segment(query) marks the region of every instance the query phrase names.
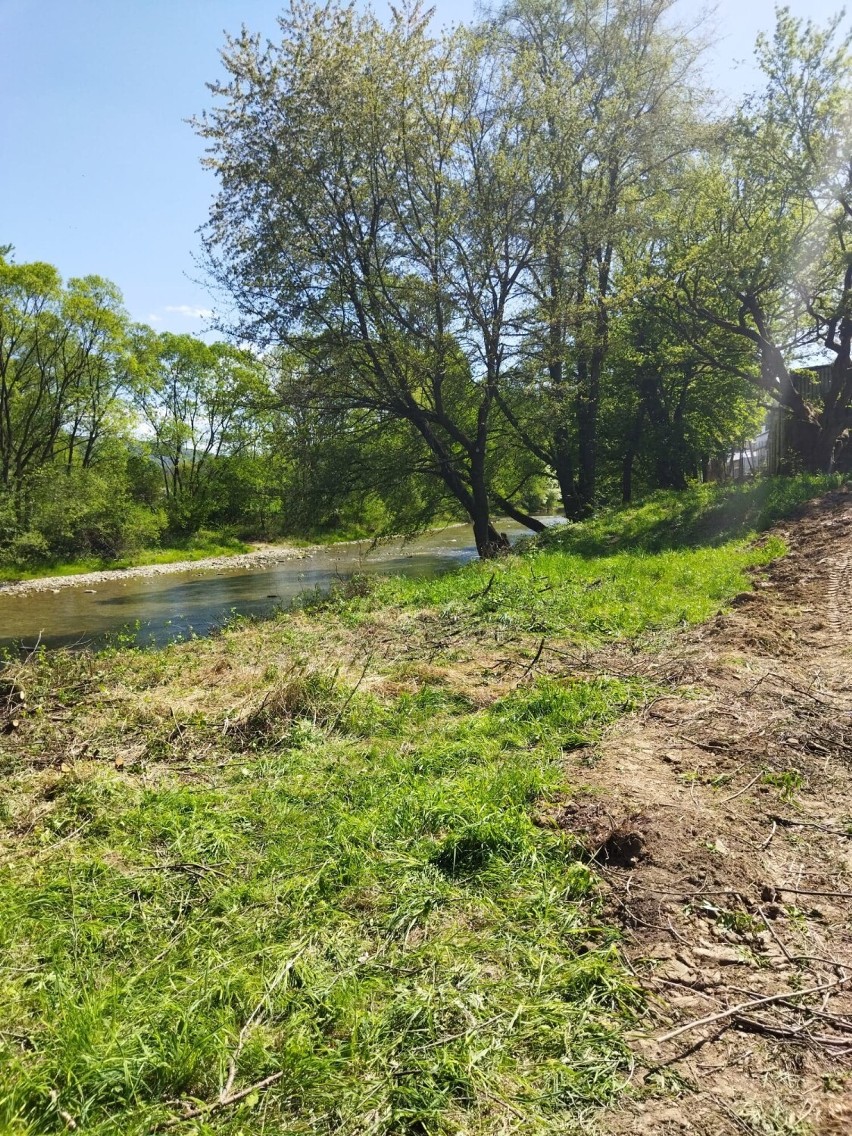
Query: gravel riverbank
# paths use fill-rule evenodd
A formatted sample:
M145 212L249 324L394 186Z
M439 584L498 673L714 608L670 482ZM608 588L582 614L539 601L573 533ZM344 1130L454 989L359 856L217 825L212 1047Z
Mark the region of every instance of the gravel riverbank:
M138 577L151 577L171 573L194 572L201 574L208 572L235 571L267 568L286 561L310 558L317 551L316 547L299 549L287 546L268 545L247 553L209 557L201 559L104 570L65 576L53 576L30 579L9 583L0 583L0 596L19 595L57 591L71 587L94 589L96 585L117 580Z

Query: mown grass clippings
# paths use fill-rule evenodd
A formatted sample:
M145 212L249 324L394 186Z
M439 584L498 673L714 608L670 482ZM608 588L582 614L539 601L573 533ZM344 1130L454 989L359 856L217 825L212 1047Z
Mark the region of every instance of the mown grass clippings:
M590 731L622 710L624 689L547 682L482 709L428 686L422 696L389 702L368 735L358 693L348 702L361 726L356 732L332 723L351 692L337 677L305 674L279 682L265 705L288 723L289 735L261 730L232 765L228 734L189 784L166 772L155 783L95 761L54 777L27 839L34 855L3 867L0 918L10 1034L2 1034L3 1084L0 1117L11 1132L62 1131L64 1112L88 1131L142 1133L179 1110L165 1100L215 1101L227 1079L229 1059L240 1048L236 1088L283 1074L259 1094L197 1119L205 1131L235 1132L260 1110L280 1130L455 1132L461 1124L483 1132L518 1107L542 1133L568 1108L591 1107L616 1089L626 1057L618 1023L637 1013L638 999L610 949L610 931L590 953L587 930L597 908L595 879L565 834L541 831L531 821L529 804L561 786L561 731L587 717ZM184 718L183 732L197 744L210 733L201 718Z

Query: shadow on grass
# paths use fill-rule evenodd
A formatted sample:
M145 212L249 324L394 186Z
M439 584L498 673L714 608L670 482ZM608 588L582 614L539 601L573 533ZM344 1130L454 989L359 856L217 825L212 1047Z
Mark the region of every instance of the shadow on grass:
M630 550L651 552L705 546L716 546L749 534L766 530L781 518L794 516L805 503L829 490L841 488L844 479L838 475L799 475L791 477L768 477L740 483L696 485L685 491L658 491L638 504L604 511L587 521L550 530L536 539L540 547L591 557Z

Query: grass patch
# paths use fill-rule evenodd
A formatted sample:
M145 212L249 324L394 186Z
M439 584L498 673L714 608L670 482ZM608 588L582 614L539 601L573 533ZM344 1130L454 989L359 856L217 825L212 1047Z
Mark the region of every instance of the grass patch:
M845 482L842 475L801 474L793 477L769 477L725 484L693 484L686 492L658 491L634 505L603 510L589 521L548 531L539 539L542 546L596 559L604 552L626 550L651 552L722 545L764 531L783 518L793 516L802 505L833 488L838 488Z
M522 545L515 554L495 561L473 563L461 571L429 579L377 578L362 581L359 589L347 584L330 600L318 600L319 606L337 607L345 618L356 621L389 606L435 609L445 621L462 623L472 620L499 628L502 632L565 636L579 644L593 644L704 621L720 610L735 594L750 588L753 573L785 553L784 541L774 536L757 541L758 534L827 488L841 484L837 478L802 476L794 478L774 478L732 485L696 485L685 493L660 492L638 505L606 512L587 522L557 527Z
M7 863L0 876L0 925L5 1011L0 1041L0 1127L14 1133L62 1132L67 1114L90 1133L143 1133L176 1110L163 1102L184 1097L215 1101L235 1060L237 1089L280 1073L264 1095L208 1117L202 1132L318 1131L434 1133L496 1130L508 1108L523 1108L530 1132L562 1131L568 1119L610 1099L622 1082L628 1054L620 1035L641 1004L613 949L615 933L599 923L594 876L567 835L534 826L529 804L563 788L562 741L582 729L591 737L637 695L617 682L542 682L477 711L425 698L412 715L323 675L300 674L275 683L248 748L227 732L211 752L213 730L202 717L181 725L181 743L197 756L190 784L162 761L155 775L94 760L39 780L42 812L25 837L26 855ZM142 653L98 664L112 672L119 660L141 680ZM55 656L42 660L42 691L57 683ZM18 800L5 821L13 831L21 822ZM257 726L258 707L243 720Z
M22 1136L67 1131L69 1119L92 1136L141 1136L181 1113L180 1100L213 1104L230 1083L235 1092L275 1078L226 1108L210 1110L178 1130L201 1134L322 1133L491 1136L518 1122L538 1136L580 1131L588 1113L618 1096L630 1066L624 1035L642 1013L641 999L617 955L618 932L603 923L595 873L569 833L535 824L537 805L569 794L564 759L649 695L640 681L578 667L571 644L633 639L710 616L749 583L750 574L784 551L780 540L750 543L749 532L806 488L800 479L795 493L698 489L690 499L670 495L548 537L517 555L428 581L378 579L267 622L238 625L213 638L151 651L113 650L97 655L42 652L6 674L26 696L19 726L0 736L0 973L5 1001L0 1033L0 1130ZM564 652L531 671L542 638ZM664 517L682 519L680 547L664 535ZM716 523L733 500L739 529Z

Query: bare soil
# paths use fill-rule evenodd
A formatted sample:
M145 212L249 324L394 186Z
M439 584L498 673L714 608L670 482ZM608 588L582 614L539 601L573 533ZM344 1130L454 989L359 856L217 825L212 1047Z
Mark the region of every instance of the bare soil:
M737 1133L836 1136L852 1132L852 596L852 495L840 491L808 506L800 518L776 529L791 549L729 612L667 644L656 656L608 661L657 680L665 693L613 728L595 752L568 754L570 782L584 787L541 815L540 823L564 827L583 836L604 880L609 914L624 927L624 958L648 996L649 1018L631 1043L636 1057L628 1103L599 1120L601 1133L718 1136Z

